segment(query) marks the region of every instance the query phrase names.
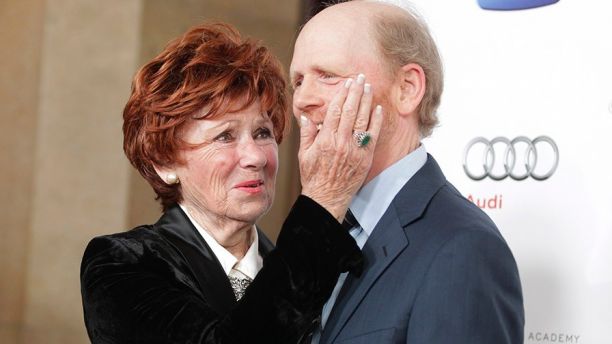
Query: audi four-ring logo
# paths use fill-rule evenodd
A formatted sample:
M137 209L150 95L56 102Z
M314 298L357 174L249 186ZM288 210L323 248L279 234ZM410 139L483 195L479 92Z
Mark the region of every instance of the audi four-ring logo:
M537 181L545 180L552 176L558 167L559 159L559 151L555 142L549 136L540 136L532 140L524 136L520 136L510 140L504 137L497 137L489 141L483 137L477 137L471 140L467 145L464 151L463 162L463 168L467 176L474 180L481 180L488 177L494 180L502 180L509 177L515 180L522 180L526 179L530 176ZM553 156L554 160L547 166L539 166L538 153L537 147L539 143L549 145L553 152ZM485 149L482 157L482 167L472 166L468 166L468 156L473 147L479 145L484 145ZM494 148L495 144L505 144L505 149L503 155L497 158ZM517 154L522 154L525 170L516 171ZM500 168L496 169L497 173L494 173L494 165L501 160L503 163L503 170L499 172ZM526 144L526 150L517 152L516 143L522 143ZM545 173L535 173L536 166L540 172L544 169Z

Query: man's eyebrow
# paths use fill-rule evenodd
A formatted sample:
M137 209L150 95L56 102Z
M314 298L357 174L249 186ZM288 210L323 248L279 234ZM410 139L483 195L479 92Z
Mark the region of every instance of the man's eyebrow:
M308 68L308 69L313 71L316 73L326 73L338 75L339 75L343 74L337 71L333 71L328 68L318 65L313 65ZM302 75L305 74L295 70L294 71L290 71L290 76L292 80Z
M345 73L342 71L333 71L327 68L323 67L319 65L314 65L308 68L318 74L329 74L334 75L345 78L356 77L356 74L352 73ZM293 85L296 81L298 79L303 76L304 73L294 70L290 72L290 84Z
M326 73L337 74L337 72L333 72L327 68L323 67L319 65L316 65L312 66L312 68L315 72L320 73Z
M332 69L320 66L313 66L312 68L316 73L321 74L327 74L342 78L353 78L357 76L357 73L349 72L345 66L341 67L335 67Z

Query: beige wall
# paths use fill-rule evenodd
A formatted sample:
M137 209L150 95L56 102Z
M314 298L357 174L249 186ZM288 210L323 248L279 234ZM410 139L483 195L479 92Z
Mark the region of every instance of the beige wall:
M245 33L261 39L287 64L289 60L291 43L299 17L299 1L258 0L255 7L253 1L135 0L0 0L0 104L0 170L2 178L0 208L0 343L87 343L83 324L78 275L81 255L88 240L95 235L125 230L134 225L154 221L160 213L148 187L130 167L121 150L121 111L129 92L131 78L138 66L158 52L168 41L192 25L212 18L228 21ZM281 147L281 170L279 174L275 207L261 223L273 239L297 192L294 148L296 139L293 135Z
M33 175L35 164L36 138L38 118L37 114L38 106L39 68L41 57L44 8L44 0L26 0L22 1L0 0L0 79L0 158L0 175L3 181L0 185L0 207L1 211L0 220L0 343L15 343L20 332L25 292L25 281L33 195Z

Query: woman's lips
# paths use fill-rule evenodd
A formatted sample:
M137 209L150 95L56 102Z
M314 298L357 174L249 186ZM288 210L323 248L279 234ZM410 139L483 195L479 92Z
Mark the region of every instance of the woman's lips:
M235 188L245 192L253 194L256 193L263 191L263 187L264 183L263 180L257 179L259 180L251 180L243 182L240 183L235 186Z

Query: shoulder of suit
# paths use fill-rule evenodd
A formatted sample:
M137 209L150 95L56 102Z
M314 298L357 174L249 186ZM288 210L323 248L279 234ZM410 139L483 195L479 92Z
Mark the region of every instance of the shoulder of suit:
M434 196L431 201L428 210L432 216L442 216L441 223L445 224L451 229L454 234L467 231L482 231L502 237L496 225L485 212L461 194L452 184L447 181Z
M167 241L153 225L142 225L127 231L105 235L97 236L90 241L85 251L85 257L95 254L106 254L125 258L142 256L145 252L153 250L158 251L162 251L171 250L170 246Z

